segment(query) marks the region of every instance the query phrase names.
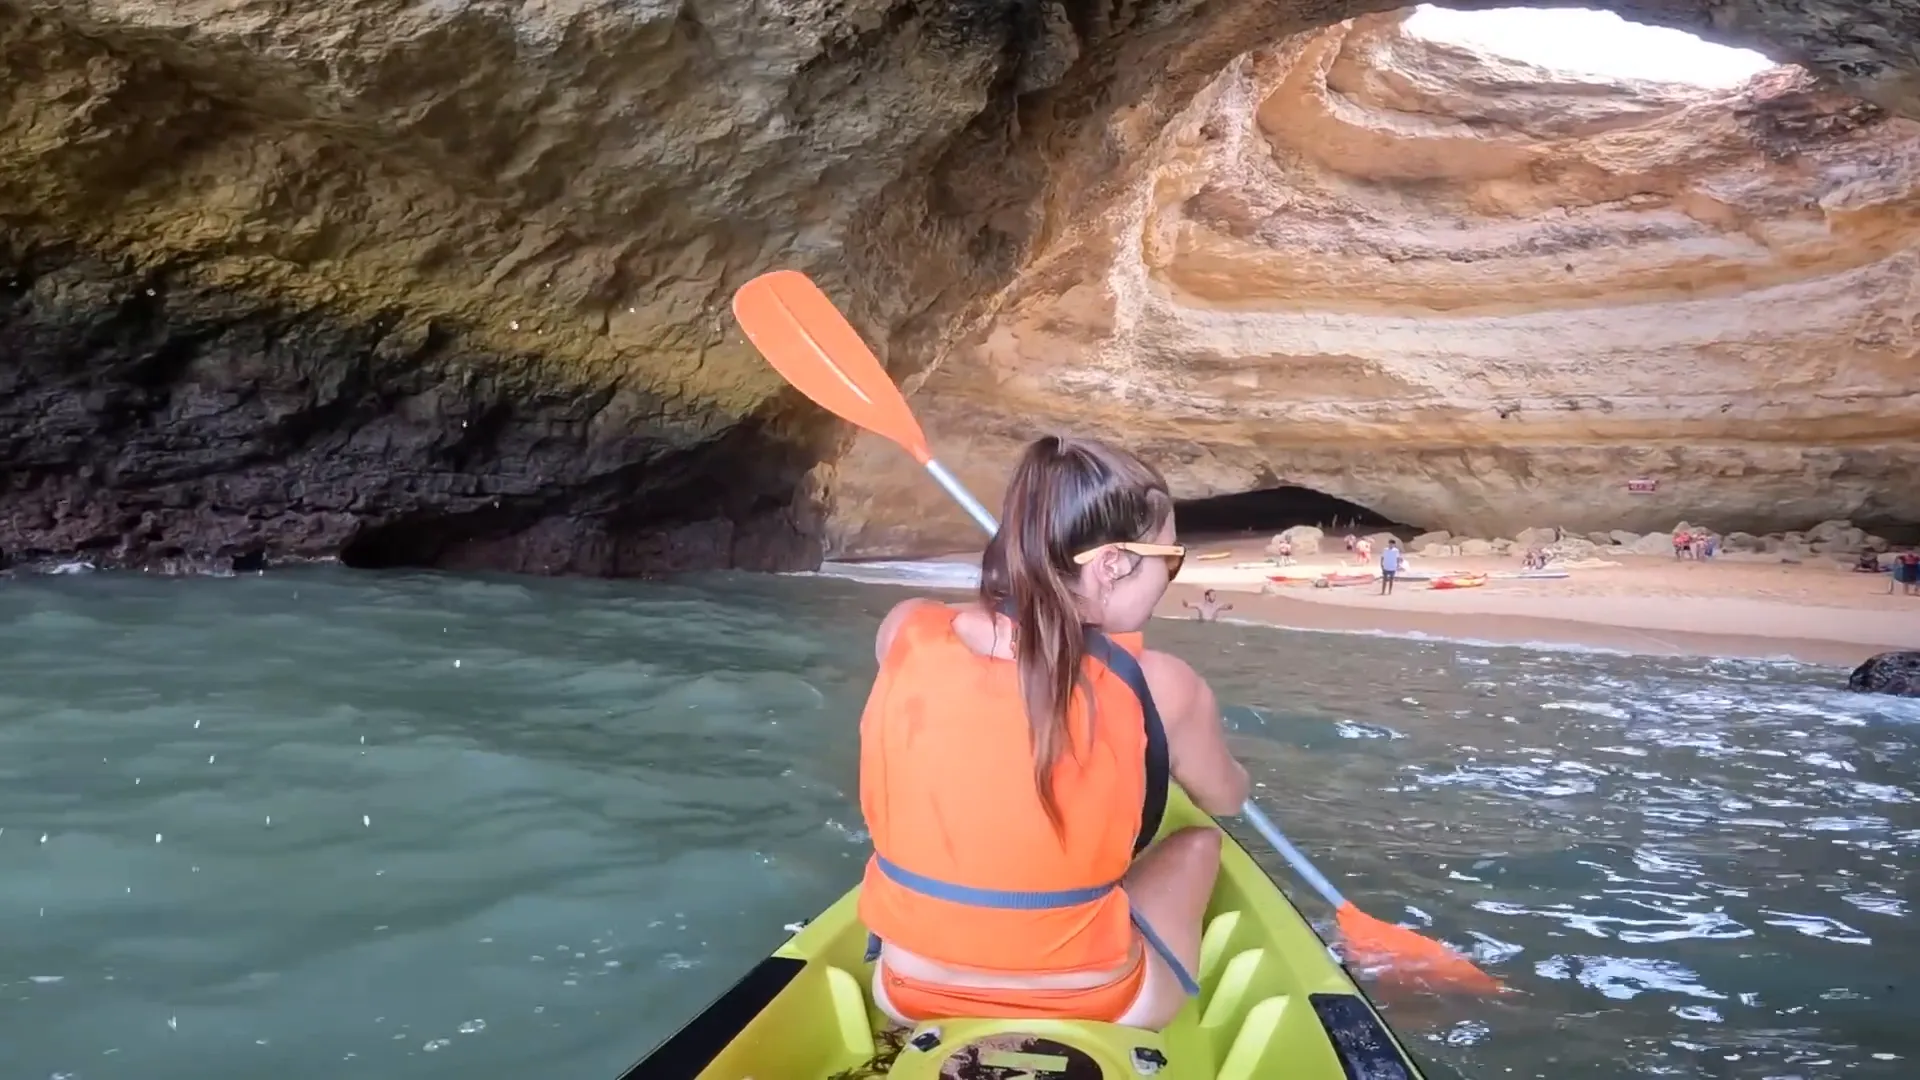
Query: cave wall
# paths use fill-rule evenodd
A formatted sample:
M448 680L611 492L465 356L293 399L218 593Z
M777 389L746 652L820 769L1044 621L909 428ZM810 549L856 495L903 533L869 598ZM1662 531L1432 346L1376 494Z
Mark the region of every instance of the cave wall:
M1382 14L1315 31L1239 59L1161 131L1131 189L1096 222L1044 245L1003 295L998 313L914 385L913 400L941 457L992 505L1019 446L1045 429L1112 438L1152 456L1182 499L1294 483L1460 535L1509 536L1528 526L1653 531L1683 519L1760 533L1837 519L1920 522L1920 257L1920 125L1782 67L1732 91L1552 74L1406 35L1401 16ZM847 556L944 550L969 540L969 526L893 447L866 437L838 463L829 550ZM1658 479L1655 494L1628 491L1629 478Z
M0 0L0 499L0 552L128 565L198 565L250 554L557 572L622 573L721 565L779 568L812 562L840 472L808 467L845 449L850 435L783 390L729 323L726 298L752 274L786 265L814 274L903 376L927 370L1007 305L1024 269L1132 193L1159 132L1244 48L1386 4L777 2L768 4L353 0L293 6L259 0ZM1640 6L1636 16L1773 48L1888 108L1913 112L1915 58L1886 43L1916 40L1912 2L1801 6L1751 1Z
M818 562L822 490L806 473L849 435L790 392L743 341L726 308L731 292L754 274L783 265L812 273L897 368L912 370L1014 272L1038 223L1055 137L1126 99L1142 132L1233 55L1230 44L1297 26L1300 11L1253 6L1199 16L1181 0L1126 7L974 3L613 4L349 0L291 8L264 0L0 2L0 225L0 422L0 556L163 568L224 564L236 555L621 575L714 566L784 569ZM1124 57L1152 57L1163 75L1152 96L1109 79ZM1100 157L1126 156L1122 139L1098 142Z

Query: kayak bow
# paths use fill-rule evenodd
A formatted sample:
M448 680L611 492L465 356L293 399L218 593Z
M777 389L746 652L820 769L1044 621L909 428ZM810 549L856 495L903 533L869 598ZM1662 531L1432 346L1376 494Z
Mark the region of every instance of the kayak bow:
M1154 1075L1171 1080L1423 1080L1423 1073L1333 952L1233 837L1223 836L1220 874L1207 910L1198 976L1203 990L1163 1033L1088 1021L966 1019L921 1023L890 1045L888 1019L871 1004L872 965L864 959L866 932L857 915L857 885L627 1072L621 1080L814 1080L846 1075L921 1080L1122 1080ZM1175 785L1161 832L1213 824Z

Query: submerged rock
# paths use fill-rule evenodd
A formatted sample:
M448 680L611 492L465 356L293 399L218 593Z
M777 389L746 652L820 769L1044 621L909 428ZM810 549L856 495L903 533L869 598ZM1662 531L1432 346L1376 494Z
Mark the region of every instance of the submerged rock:
M1867 692L1909 697L1920 697L1920 651L1898 651L1882 653L1871 657L1852 672L1848 681L1848 690Z

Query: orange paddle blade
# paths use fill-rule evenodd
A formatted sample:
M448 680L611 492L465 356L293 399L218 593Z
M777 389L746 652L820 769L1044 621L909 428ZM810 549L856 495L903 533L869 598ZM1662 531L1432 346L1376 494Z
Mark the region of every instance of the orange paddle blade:
M1443 943L1425 937L1413 931L1369 916L1349 902L1335 911L1349 962L1363 967L1380 969L1380 977L1420 984L1423 988L1493 995L1504 990L1503 984L1474 965L1470 960Z
M762 274L735 291L732 310L752 344L787 381L815 403L846 420L898 444L923 466L933 459L924 432L897 387L870 349L819 287L800 271L782 270Z

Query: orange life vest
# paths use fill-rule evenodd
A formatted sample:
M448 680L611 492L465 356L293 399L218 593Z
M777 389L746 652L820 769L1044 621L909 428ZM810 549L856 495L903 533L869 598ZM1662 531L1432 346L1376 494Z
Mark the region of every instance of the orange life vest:
M1069 715L1069 748L1054 766L1054 793L1063 823L1058 833L1046 815L1035 787L1030 733L1014 661L977 655L955 635L951 609L928 605L904 620L880 670L861 720L861 803L875 849L860 888L859 913L871 933L936 962L982 970L1030 973L1113 969L1125 963L1133 947L1129 903L1118 885L1143 841L1143 816L1159 824L1148 760L1157 750L1160 804L1165 798L1164 732L1151 747L1146 710L1129 681L1094 656L1086 660L1086 689L1076 693ZM1116 643L1130 655L1142 651L1140 634ZM1115 659L1146 689L1136 663ZM971 901L946 897L957 892L989 897Z

